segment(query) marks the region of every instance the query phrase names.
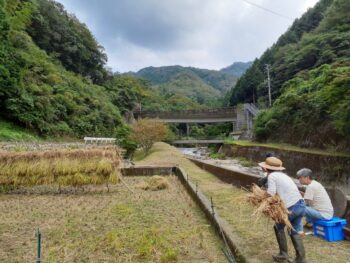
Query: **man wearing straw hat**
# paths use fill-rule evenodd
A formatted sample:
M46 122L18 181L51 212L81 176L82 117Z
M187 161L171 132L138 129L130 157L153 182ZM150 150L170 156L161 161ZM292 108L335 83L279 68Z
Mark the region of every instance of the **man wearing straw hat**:
M305 203L294 181L286 174L281 171L286 170L282 165L282 161L275 157L269 157L263 162L259 163L259 166L267 173L268 183L267 194L271 196L278 194L289 212L288 218L294 228L290 232L291 239L296 252L296 257L294 261L289 257L288 252L287 242L284 229L286 225L277 223L274 225L274 229L280 252L277 255L273 256L274 261L279 262L285 262L306 263L305 251L302 239L299 233L302 233L302 219L305 214Z

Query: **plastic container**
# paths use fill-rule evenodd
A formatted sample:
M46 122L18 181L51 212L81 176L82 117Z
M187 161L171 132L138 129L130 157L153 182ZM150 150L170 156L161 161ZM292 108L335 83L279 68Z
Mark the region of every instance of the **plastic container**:
M317 220L313 222L313 231L314 235L322 238L326 240L331 242L335 241L344 240L345 238L343 230L343 227L347 224L346 220L338 217L333 217L332 219L328 220Z

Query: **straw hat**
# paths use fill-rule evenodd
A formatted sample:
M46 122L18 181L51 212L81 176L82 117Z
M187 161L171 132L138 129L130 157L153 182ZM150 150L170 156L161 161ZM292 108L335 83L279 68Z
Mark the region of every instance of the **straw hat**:
M258 165L269 170L273 170L278 171L285 170L285 168L281 165L283 164L281 160L275 157L270 157L266 158L265 162L258 163L260 164Z

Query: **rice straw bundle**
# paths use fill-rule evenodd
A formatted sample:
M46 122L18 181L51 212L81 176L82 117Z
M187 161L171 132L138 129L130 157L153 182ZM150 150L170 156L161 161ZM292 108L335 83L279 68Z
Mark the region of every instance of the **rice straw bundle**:
M169 183L167 179L161 176L160 176L154 175L156 176L152 176L148 182L143 182L137 185L136 188L139 188L145 190L150 190L154 191L161 190L169 188Z
M25 186L48 185L70 186L77 187L93 184L94 185L106 184L107 188L109 184L117 184L119 181L119 172L118 168L121 162L118 148L114 147L106 147L102 148L96 148L69 150L30 151L26 152L0 152L0 186L4 185Z
M267 196L265 191L258 186L254 184L251 189L253 191L247 195L247 201L256 208L253 214L255 216L260 214L264 214L266 216L270 218L277 223L282 223L286 225L289 230L293 228L288 218L288 214L289 212L282 201L279 195L272 196Z

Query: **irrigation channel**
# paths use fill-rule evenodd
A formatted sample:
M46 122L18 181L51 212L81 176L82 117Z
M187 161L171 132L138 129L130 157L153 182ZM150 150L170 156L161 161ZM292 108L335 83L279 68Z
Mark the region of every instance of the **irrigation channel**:
M222 159L218 159L210 158L210 150L206 147L196 147L192 148L178 148L184 155L190 158L199 160L208 164L225 168L230 170L237 171L254 175L260 177L264 176L262 171L260 167L256 163L249 159L242 157L238 157L234 158L230 157L225 157ZM324 185L330 187L337 187L347 195L350 196L350 183L345 183L341 181L325 182L322 180L318 180ZM292 173L287 171L290 176L294 177L293 172ZM295 177L294 180L298 185L298 181ZM300 169L304 167L299 167L296 169Z

